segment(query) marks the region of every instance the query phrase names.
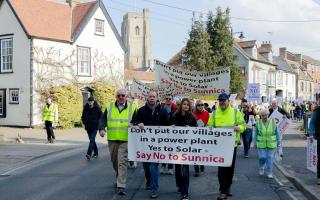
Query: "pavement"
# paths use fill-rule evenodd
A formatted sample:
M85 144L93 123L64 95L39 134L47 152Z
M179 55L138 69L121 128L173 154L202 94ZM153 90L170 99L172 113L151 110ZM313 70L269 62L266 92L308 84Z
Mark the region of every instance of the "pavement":
M320 200L320 185L316 185L316 174L312 172L307 169L307 141L303 131L302 133L300 130L302 123L300 122L293 121L289 128L286 132L283 137L284 155L282 161L274 163L276 166L298 189L302 191L305 196L309 199L316 200Z
M59 199L132 199L138 200L149 198L149 193L145 189L145 181L141 163L136 170L129 170L128 179L128 195L121 198L115 195L113 185L115 181L114 174L110 161L109 154L106 148L106 140L97 136L99 159L87 162L84 157L88 143L86 132L82 129L56 130L56 142L52 144L45 144L46 134L44 129L32 129L8 128L0 127L0 133L12 143L0 144L0 189L1 199L58 199L54 194L58 193ZM234 195L231 199L244 200L256 199L269 200L274 200L278 199L289 200L319 199L320 187L315 184L315 174L306 170L306 142L299 130L300 123L293 123L284 137L284 159L275 165L274 172L275 178L271 180L258 175L258 167L257 154L255 150L251 150L249 159L243 158L243 148L239 146L234 180L232 191ZM190 165L190 199L215 199L218 193L217 167L206 167L206 172L199 177L193 177L193 167ZM179 195L176 191L174 176L162 175L160 179L159 199L178 199ZM17 144L13 142L19 133L24 141L24 144Z

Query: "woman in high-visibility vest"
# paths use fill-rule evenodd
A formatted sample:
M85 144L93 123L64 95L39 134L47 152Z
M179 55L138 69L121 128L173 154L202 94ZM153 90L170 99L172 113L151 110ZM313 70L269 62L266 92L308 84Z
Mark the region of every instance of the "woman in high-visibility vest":
M260 111L260 119L256 124L256 130L254 136L254 148L258 148L259 162L259 174L262 175L266 174L268 178L273 178L272 172L273 162L274 155L276 148L280 146L280 136L279 131L274 119L268 119L269 111L270 110L264 109Z

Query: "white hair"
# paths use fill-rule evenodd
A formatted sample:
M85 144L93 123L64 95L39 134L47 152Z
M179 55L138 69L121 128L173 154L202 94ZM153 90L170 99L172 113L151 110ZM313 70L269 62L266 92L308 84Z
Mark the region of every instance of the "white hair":
M272 99L272 102L270 103L274 103L278 104L277 99Z
M260 115L264 115L262 114L266 115L270 115L268 114L270 113L268 109L263 109L260 111Z
M127 93L125 89L117 89L116 91L116 95L120 93L123 94L127 95Z

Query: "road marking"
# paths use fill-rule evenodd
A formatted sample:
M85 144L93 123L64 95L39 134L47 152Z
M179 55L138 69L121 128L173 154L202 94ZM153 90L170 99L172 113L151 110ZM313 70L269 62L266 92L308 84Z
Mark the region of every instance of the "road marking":
M39 158L38 159L36 158L33 162L33 158L25 162L27 163L21 166L17 167L16 167L8 171L1 174L0 175L1 176L9 176L14 172L22 169L34 164L36 164L52 159L62 155L65 154L73 152L78 151L82 148L80 146L79 148L68 150L64 151L64 150L58 153L51 155L47 156L49 157Z

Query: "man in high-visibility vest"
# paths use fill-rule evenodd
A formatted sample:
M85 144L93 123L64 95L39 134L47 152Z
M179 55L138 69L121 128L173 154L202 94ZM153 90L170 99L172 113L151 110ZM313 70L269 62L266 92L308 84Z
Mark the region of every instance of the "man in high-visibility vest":
M104 113L104 118L107 132L108 146L114 170L115 170L116 174L117 184L116 182L117 192L118 195L126 195L126 190L125 192L127 175L128 159L128 130L132 117L136 114L137 110L137 106L132 102L127 101L127 97L125 89L120 89L116 91L116 101L108 103L106 109ZM105 136L105 132L103 129L100 133L101 137Z
M223 93L218 96L219 105L217 109L211 113L207 126L216 127L224 127L228 128L232 127L236 133L236 140L234 146L234 151L232 163L230 167L218 167L218 176L220 188L219 187L220 193L218 200L225 200L228 196L232 196L231 191L230 191L234 173L235 163L236 158L237 146L240 140L240 134L244 132L246 128L246 124L242 115L241 112L236 109L231 107L229 103L229 95Z
M54 103L52 102L52 98L50 97L48 97L46 101L46 105L45 105L43 110L43 114L42 118L45 123L46 130L47 134L47 143L54 143L55 137L53 129L53 125L58 123L58 106Z

